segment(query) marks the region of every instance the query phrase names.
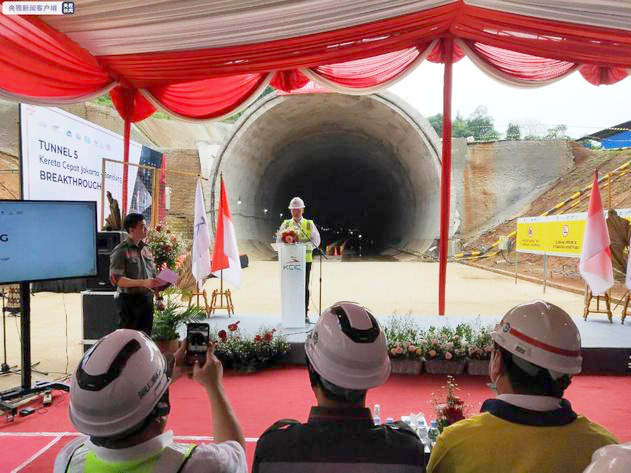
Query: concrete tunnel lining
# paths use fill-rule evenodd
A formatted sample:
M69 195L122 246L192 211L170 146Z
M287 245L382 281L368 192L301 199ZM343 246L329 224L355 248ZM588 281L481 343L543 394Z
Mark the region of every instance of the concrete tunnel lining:
M223 173L228 191L240 250L256 257L270 257L269 244L282 218L288 218L287 204L292 196L300 195L307 204L306 217L314 217L318 225L325 228L352 225L375 242L374 252L383 252L392 247L423 252L438 235L440 161L438 157L439 140L430 124L407 104L388 93L368 96L351 96L336 94L325 94L290 96L268 96L251 106L235 125L235 131L220 151L212 178L212 208L217 209L219 198L219 174Z

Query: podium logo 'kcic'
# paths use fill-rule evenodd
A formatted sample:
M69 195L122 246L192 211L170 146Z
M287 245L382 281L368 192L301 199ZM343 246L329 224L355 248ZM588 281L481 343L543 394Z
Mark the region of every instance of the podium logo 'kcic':
M283 266L283 270L294 271L299 271L301 270L301 266L300 262L297 257L293 256L291 256L288 262L284 265Z

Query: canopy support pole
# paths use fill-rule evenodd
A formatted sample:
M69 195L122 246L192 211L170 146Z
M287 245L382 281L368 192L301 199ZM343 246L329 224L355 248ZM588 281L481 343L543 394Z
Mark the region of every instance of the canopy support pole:
M440 194L440 231L439 254L439 292L438 311L441 316L445 316L445 300L446 278L449 234L450 212L451 150L451 129L452 75L452 58L453 40L450 36L444 39L444 76L443 99L442 145Z

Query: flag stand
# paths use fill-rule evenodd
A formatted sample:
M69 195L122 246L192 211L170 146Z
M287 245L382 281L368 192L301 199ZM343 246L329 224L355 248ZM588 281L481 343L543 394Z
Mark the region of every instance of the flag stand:
M223 269L220 272L220 290L215 289L212 294L211 303L209 311L209 314L214 314L216 309L227 309L229 318L231 314L234 314L234 306L231 297L231 293L229 289L223 290ZM220 301L217 305L217 296L219 296ZM224 307L224 296L226 299L226 304Z
M207 294L205 289L204 289L200 291L199 285L199 281L197 284L197 291L192 292L189 300L188 307L191 307L193 299L193 297L196 297L196 306L201 307L200 304L200 295L202 298L203 296L205 312L210 313L210 308L207 301Z
M623 295L623 299L625 299L625 303L622 312L621 317L622 315L621 322L623 324L624 324L625 318L629 315L629 306L631 302L631 294L628 290L626 293L626 300Z
M588 314L591 313L600 313L607 314L609 322L613 324L612 318L612 314L611 307L609 291L605 292L604 296L594 296L591 290L586 285L585 294L584 321L587 320ZM600 307L601 298L604 299L606 306L606 310L601 310ZM594 297L596 300L596 309L591 309L591 302ZM623 320L624 322L624 315Z

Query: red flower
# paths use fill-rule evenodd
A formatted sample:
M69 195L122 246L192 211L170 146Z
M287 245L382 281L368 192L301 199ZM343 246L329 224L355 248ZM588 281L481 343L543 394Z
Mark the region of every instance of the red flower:
M260 335L256 335L255 337L255 341L258 342L260 342L262 339Z
M227 334L225 330L222 330L218 332L219 339L220 338L224 343L227 339Z
M241 321L236 321L238 322L229 325L228 328L229 330L234 332L235 331L238 329L238 325L240 322Z
M156 225L156 230L157 232L161 232L162 228L159 224L157 227Z
M172 236L171 239L172 242L175 243L177 242L177 238L174 236Z
M170 247L172 246L167 245L166 247L165 245L165 250L166 252L170 252L172 248Z
M271 341L273 337L273 334L270 332L268 332L264 334L264 339L267 341Z

